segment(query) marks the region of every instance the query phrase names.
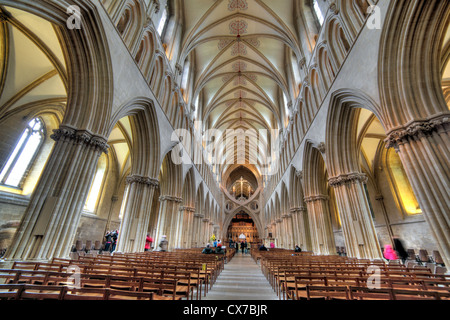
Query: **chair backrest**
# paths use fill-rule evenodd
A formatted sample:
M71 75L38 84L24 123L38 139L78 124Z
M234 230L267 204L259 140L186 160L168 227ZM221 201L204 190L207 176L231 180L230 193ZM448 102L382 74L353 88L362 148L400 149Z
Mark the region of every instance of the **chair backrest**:
M419 252L419 260L422 262L429 262L429 259L427 250L423 249L420 249Z
M77 251L79 251L83 250L83 244L81 240L77 240L75 246Z
M433 252L433 258L436 264L444 264L444 262L441 256L439 251L435 250Z

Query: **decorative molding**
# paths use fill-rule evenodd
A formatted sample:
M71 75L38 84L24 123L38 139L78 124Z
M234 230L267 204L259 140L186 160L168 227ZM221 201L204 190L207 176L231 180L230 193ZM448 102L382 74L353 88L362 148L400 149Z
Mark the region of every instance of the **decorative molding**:
M180 211L185 211L194 213L195 212L195 208L193 207L185 206L181 206L180 209Z
M387 139L385 140L387 149L393 148L397 151L399 151L399 147L404 144L408 143L412 140L426 136L431 135L435 132L448 132L450 127L449 114L445 114L440 116L433 119L422 121L415 121L401 128L395 130L389 133Z
M162 196L160 196L159 199L160 203L162 201L171 201L179 203L182 203L183 199L178 197L166 195Z
M324 142L321 142L317 147L318 150L323 154L325 154L326 150L326 147Z
M344 185L358 183L367 183L368 179L368 177L366 174L362 173L354 172L356 173L343 174L329 179L329 185L332 187L338 187Z
M295 214L299 212L305 212L307 209L306 208L302 206L303 207L295 207L290 209L290 212L293 214Z
M147 185L157 187L159 186L159 181L156 179L148 177L140 176L142 175L132 174L134 175L129 175L126 179L126 184L130 185L134 183L144 184Z
M74 128L67 126L60 126L59 130L54 128L53 133L50 137L55 141L63 141L74 142L72 143L88 146L100 151L106 154L108 153L109 146L106 139L100 136L95 135L90 132L86 130L78 130Z
M307 203L319 201L327 201L329 200L329 196L323 195L315 195L317 196L313 196L305 197L304 200Z
M247 10L248 8L248 4L246 0L230 0L228 5L228 9L229 11L242 10Z

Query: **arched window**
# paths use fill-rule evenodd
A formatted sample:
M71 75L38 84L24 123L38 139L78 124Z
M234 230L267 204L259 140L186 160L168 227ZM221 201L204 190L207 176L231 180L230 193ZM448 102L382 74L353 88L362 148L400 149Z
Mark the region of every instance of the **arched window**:
M316 17L320 24L322 26L324 22L324 17L321 9L320 8L319 4L317 0L314 0L313 2L313 6Z
M93 181L91 185L85 205L84 209L89 212L95 212L98 200L100 196L107 167L107 159L105 154L102 154L98 162L96 173Z
M393 148L392 148L387 151L386 162L387 160L388 173L395 196L396 195L398 203L406 213L408 215L422 214L422 211L416 197L413 191L402 164L400 158Z
M44 141L45 133L45 127L43 121L39 118L35 118L29 122L14 150L0 173L0 184L16 188L21 188L28 172L38 152Z
M167 8L165 8L163 12L158 26L157 31L160 36L162 36L164 30L167 22L168 16Z

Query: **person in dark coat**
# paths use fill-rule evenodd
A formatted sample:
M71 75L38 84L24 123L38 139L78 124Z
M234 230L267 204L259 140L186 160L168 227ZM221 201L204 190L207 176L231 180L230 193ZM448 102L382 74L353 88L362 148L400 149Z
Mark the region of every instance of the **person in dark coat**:
M295 247L295 252L302 252L301 248L297 245Z
M116 230L112 232L112 242L111 253L115 251L117 243L118 235L118 230Z
M204 249L202 251L203 254L212 254L213 252L213 250L211 248L209 242Z
M393 239L394 245L394 249L397 253L403 264L405 263L409 256L403 245L401 241L398 237L394 237Z
M268 250L263 243L259 248L259 251L268 251Z
M111 231L107 231L106 235L105 236L106 241L104 251L110 251L110 249L112 242L112 235Z

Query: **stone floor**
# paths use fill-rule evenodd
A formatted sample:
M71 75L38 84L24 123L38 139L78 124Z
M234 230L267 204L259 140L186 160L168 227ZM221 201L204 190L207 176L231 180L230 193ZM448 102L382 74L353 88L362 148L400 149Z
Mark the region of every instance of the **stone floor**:
M226 263L224 270L222 271L213 287L208 293L206 297L202 297L202 300L278 300L278 297L261 271L260 265L255 263L250 254L237 253L227 265Z

